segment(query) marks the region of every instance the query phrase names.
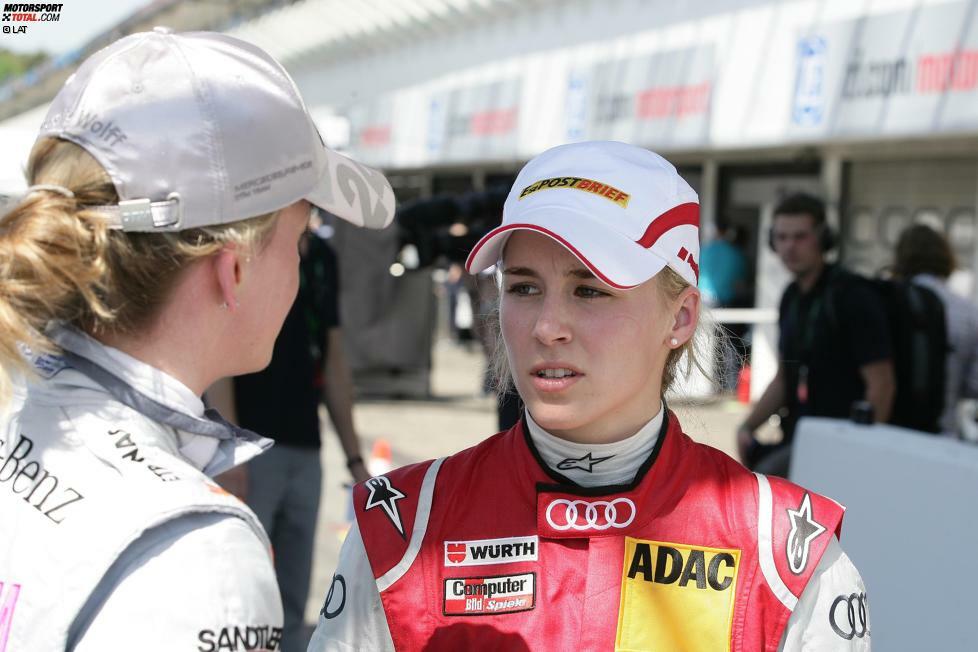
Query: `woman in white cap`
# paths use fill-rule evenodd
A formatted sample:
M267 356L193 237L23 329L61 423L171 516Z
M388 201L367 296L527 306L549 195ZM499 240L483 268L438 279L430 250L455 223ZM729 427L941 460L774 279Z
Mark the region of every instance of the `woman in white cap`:
M123 38L85 61L55 97L29 159L27 192L0 220L0 374L3 408L0 431L0 650L278 650L282 615L267 538L251 511L208 478L261 453L272 441L234 427L203 407L200 395L216 379L264 368L297 288L298 243L314 204L361 225L381 227L392 217L393 195L384 178L326 149L290 78L281 66L261 50L233 38L211 33L175 34L160 29Z
M590 142L557 147L537 156L522 169L505 204L502 224L478 243L467 260L470 273L498 265L502 294L499 315L506 361L526 409L522 423L454 456L403 468L354 488L356 523L345 542L310 650L434 650L461 649L560 650L732 650L869 649L870 630L863 582L837 541L844 509L836 503L783 480L755 475L721 452L690 440L662 399L691 348L698 321L698 198L670 163L646 150L618 142Z

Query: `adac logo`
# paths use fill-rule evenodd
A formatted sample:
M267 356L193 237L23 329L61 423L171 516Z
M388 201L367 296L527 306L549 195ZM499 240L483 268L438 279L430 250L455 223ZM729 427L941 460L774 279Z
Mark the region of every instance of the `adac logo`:
M628 578L663 584L673 584L678 582L678 586L683 587L692 586L698 589L711 589L717 591L724 591L730 588L734 578L736 567L736 560L731 552L716 552L698 548L687 548L684 555L679 548L651 542L637 542L627 572Z
M625 550L616 649L689 650L716 650L729 648L734 606L737 592L737 574L741 551L646 540L625 537Z
M622 207L626 208L630 199L630 195L612 186L589 179L574 177L560 177L537 181L522 190L519 197L520 200L538 191L556 188L570 188L591 193L605 198Z

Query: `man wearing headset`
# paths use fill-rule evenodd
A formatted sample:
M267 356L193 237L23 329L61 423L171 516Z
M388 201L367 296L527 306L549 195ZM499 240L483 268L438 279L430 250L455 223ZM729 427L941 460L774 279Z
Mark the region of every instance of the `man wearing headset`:
M742 461L748 466L766 474L786 475L795 425L802 416L849 418L854 402L865 401L870 404L875 422L887 422L891 410L895 384L890 343L883 304L868 284L853 282L854 274L825 260L825 254L834 247L834 235L826 223L824 202L808 194L795 194L784 198L775 209L768 243L794 278L783 294L779 310L779 363L777 373L736 434ZM754 437L754 431L775 413L781 414L782 442L774 445L759 444Z

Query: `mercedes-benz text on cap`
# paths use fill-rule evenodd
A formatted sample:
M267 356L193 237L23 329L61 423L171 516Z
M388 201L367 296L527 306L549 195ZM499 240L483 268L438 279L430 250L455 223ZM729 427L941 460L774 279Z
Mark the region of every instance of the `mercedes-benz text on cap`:
M113 226L130 231L177 230L233 222L278 210L303 199L355 224L375 228L387 226L394 216L394 194L382 174L327 149L291 78L280 64L255 45L218 33L173 33L163 27L127 36L89 57L68 80L53 101L38 136L69 139L87 150L110 174L120 198L119 206L104 207Z
M634 287L650 279L667 265L692 285L697 285L699 270L699 207L697 195L671 164L659 155L642 148L618 142L594 141L559 146L546 151L528 162L520 172L504 204L502 224L490 232L477 243L469 255L466 266L470 273L482 271L497 263L509 236L516 230L530 230L545 234L566 247L600 279L612 287L623 289Z

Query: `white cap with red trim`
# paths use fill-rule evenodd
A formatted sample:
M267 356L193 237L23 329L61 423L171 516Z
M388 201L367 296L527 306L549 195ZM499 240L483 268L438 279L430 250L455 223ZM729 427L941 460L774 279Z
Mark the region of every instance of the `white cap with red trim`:
M466 265L469 273L477 273L497 264L510 234L516 230L530 230L546 234L568 249L600 279L614 288L627 289L644 283L668 265L692 285L697 285L699 254L699 207L697 195L669 162L651 151L621 142L591 141L558 146L542 153L527 163L520 172L505 202L502 224L483 237L470 252Z

